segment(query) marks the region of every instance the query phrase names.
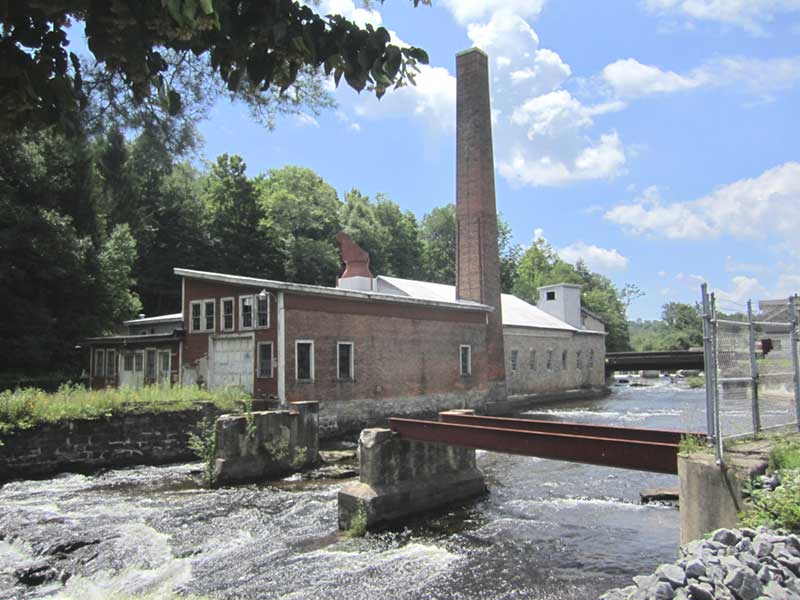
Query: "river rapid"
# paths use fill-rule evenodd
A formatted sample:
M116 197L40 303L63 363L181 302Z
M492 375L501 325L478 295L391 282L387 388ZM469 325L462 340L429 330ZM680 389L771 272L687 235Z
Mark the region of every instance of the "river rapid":
M678 557L679 515L675 507L639 504L639 492L644 488L677 486L677 477L478 451L478 464L486 475L490 493L482 499L438 515L415 519L401 527L351 540L337 534L336 494L348 480L314 479L299 474L274 483L205 490L192 483L198 464L113 470L89 476L68 473L44 480L11 482L0 487L0 600L50 597L86 600L143 596L150 598L190 597L244 599L270 598L315 599L571 599L595 598L609 588L628 584L633 575L652 572L659 564L674 561ZM704 391L665 386L647 388L616 388L607 398L538 407L521 416L628 426L702 431L704 426ZM65 578L30 587L19 584L13 571L43 559Z

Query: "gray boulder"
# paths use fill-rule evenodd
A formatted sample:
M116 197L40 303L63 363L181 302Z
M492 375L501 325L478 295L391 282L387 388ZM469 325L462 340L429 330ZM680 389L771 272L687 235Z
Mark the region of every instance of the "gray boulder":
M761 595L763 588L762 584L751 570L741 567L738 569L731 569L726 576L724 582L725 586L735 594L738 599L745 600L754 600Z

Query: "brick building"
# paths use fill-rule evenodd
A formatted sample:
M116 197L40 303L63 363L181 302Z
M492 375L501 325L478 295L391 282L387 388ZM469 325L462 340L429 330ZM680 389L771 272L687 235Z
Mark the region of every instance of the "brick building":
M368 253L343 234L337 235L346 269L334 288L175 268L182 285L182 313L127 322L128 335L92 339L92 385L140 384L155 381L202 385L214 388L237 384L256 397L274 397L282 403L318 399L322 426L340 430L353 429L388 415L432 412L448 408L501 406L511 397L604 387L605 334L600 321L580 308L580 288L565 284L543 288L539 307L501 293L492 149L487 56L474 48L457 56L457 246L455 287L371 274Z

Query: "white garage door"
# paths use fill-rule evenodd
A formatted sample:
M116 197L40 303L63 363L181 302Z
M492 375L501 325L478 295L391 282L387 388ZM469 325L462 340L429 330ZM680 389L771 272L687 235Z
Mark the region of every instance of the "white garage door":
M209 366L209 388L216 389L231 386L240 386L246 391L252 394L254 381L254 339L250 336L236 337L211 339L211 347Z

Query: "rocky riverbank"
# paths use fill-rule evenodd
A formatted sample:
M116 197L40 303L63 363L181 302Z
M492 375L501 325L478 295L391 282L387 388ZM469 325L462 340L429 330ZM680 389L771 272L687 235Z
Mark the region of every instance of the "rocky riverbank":
M662 565L651 575L633 577L634 585L612 590L602 595L599 600L668 600L672 599L711 600L752 600L759 599L788 600L800 598L800 539L797 535L771 531L764 527L757 529L720 529L714 532L710 539L692 541L681 549L682 558L675 563Z

